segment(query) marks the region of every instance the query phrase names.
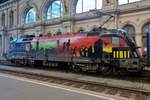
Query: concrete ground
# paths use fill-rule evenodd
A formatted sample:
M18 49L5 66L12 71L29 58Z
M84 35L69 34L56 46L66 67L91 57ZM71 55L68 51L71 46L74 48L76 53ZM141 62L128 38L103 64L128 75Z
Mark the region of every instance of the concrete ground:
M43 83L39 81L37 81L26 79L21 78L4 74L0 74L0 100L126 100L124 99L119 98L117 99L113 99L113 98L106 95L97 94L93 92L80 90L81 89L74 89L67 87L63 87L58 85L47 83Z
M63 78L79 80L83 81L92 82L100 84L104 84L109 86L120 87L127 88L132 89L130 88L144 91L146 91L150 92L150 84L148 83L144 83L141 81L140 80L137 82L130 81L122 79L116 79L100 77L96 77L84 75L69 73L57 71L48 70L50 71L37 69L27 68L12 67L8 66L0 65L0 69L6 69L16 71L21 71L31 73L40 74L48 76L58 77Z

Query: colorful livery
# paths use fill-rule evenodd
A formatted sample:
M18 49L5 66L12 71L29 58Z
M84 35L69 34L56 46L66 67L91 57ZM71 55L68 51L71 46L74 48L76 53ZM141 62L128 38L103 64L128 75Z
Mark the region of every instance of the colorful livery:
M19 62L22 64L39 64L49 66L56 66L65 65L72 68L73 70L78 71L97 71L102 73L103 74L109 74L114 70L119 71L117 70L124 69L128 71L141 71L142 67L140 57L136 46L134 42L129 38L128 34L124 31L122 30L110 29L108 30L104 30L93 32L76 33L68 34L64 34L52 36L30 37L31 36L25 37L23 37L11 42L10 45L10 50L8 51L7 58L13 62Z

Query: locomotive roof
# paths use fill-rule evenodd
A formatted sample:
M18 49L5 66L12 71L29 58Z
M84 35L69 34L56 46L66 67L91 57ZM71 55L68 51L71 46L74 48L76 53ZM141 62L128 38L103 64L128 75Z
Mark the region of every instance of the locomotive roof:
M111 34L100 34L100 37L122 37L122 36L118 34L113 33Z
M15 43L13 42L18 43L23 43L32 41L33 37L27 36L28 37L24 36L21 36L23 37L13 39L11 42L11 43Z
M100 31L91 31L87 32L83 32L79 33L82 35L93 36L101 34L100 33Z
M108 30L105 29L103 30L94 31L84 32L73 34L66 34L51 36L44 36L40 37L40 39L44 39L55 38L65 38L75 36L81 35L90 36L97 36L95 35L102 37L114 37L112 36L116 37L120 37L125 38L123 37L127 36L125 31L120 29L106 29ZM16 43L23 42L29 42L33 40L31 39L35 38L33 37L38 38L33 35L24 35L26 36L22 36L18 39L13 40L13 42L18 42Z

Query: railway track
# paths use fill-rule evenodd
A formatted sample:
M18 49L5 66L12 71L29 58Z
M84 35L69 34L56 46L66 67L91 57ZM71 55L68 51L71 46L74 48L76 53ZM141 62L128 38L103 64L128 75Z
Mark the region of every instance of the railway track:
M94 72L95 73L89 72L90 73L86 72L81 72L77 74L79 74L91 76L98 77L102 77L116 79L122 79L132 81L137 82L141 81L140 82L150 83L150 71L146 71L142 74L143 73L127 73L115 74L108 76L104 76L100 74L98 74ZM68 72L68 69L62 69L55 67L57 68L42 67L44 66L40 67L39 66L37 67L32 67L34 66L30 67L31 68L36 69L47 70L51 70L64 72ZM24 68L27 68L28 66L23 65L19 65L13 64L9 62L4 60L5 61L1 61L0 59L0 65L4 65L9 66L19 67L20 69L20 66ZM76 73L76 72L69 70L70 73Z
M102 93L118 97L118 96L121 97L131 100L150 100L150 92L148 91L139 90L135 89L132 89L120 87L109 86L105 84L101 84L94 82L96 83L90 82L77 80L73 79L69 79L57 77L43 75L39 74L35 74L24 72L13 71L11 70L0 69L0 73L8 74L11 75L15 76L20 77L31 79L37 80L50 83L54 83L56 84L68 86L76 88L79 88L92 91L100 93Z

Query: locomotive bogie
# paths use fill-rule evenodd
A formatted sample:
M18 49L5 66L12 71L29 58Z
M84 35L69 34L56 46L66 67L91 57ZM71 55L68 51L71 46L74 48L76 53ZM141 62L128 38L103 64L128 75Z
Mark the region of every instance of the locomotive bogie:
M97 65L99 64L93 63L75 63L72 65L75 66L76 68L79 67L77 68L83 71L97 71L99 66ZM74 67L72 68L75 69Z
M59 67L59 63L58 62L54 62L50 61L52 62L48 61L44 61L43 64L44 66L53 67Z

